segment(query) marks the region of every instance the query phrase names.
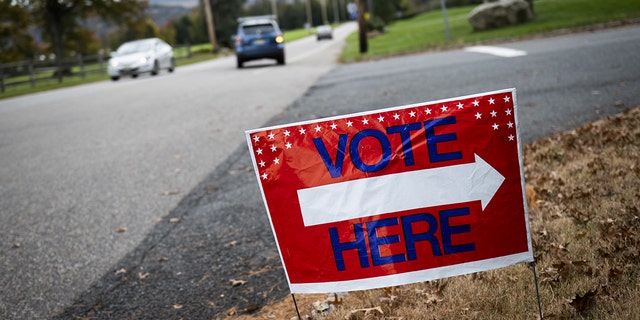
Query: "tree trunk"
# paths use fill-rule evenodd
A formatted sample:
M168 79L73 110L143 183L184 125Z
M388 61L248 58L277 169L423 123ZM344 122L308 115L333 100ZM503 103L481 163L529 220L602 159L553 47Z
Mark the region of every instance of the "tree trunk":
M360 53L365 53L368 51L367 34L367 27L365 19L365 0L357 0L357 15L359 30L359 37Z

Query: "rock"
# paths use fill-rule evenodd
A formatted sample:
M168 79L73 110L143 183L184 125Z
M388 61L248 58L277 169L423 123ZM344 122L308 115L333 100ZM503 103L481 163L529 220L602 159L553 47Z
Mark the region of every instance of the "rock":
M497 2L485 3L475 8L469 15L468 19L474 30L478 31L525 23L533 18L533 13L529 4L524 0L501 0Z

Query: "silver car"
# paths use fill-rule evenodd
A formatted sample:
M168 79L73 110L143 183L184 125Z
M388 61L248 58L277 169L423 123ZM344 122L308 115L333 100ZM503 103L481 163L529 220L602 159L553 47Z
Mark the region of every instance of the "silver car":
M118 80L121 76L130 75L135 79L139 74L148 72L152 75L157 75L161 69L166 69L170 72L173 72L175 65L173 54L173 49L169 44L158 38L150 38L135 41L125 42L113 53L108 65L108 74L113 81Z

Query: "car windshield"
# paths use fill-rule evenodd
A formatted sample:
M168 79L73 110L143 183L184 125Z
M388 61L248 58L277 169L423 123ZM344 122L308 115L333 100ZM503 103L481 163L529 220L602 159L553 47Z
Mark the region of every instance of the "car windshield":
M117 50L117 53L122 55L123 54L127 54L140 52L144 52L152 50L153 46L153 42L151 41L138 41L134 42L130 42L122 44Z
M267 34L275 32L275 27L271 24L258 24L254 25L246 25L242 27L244 34L249 35L254 35Z

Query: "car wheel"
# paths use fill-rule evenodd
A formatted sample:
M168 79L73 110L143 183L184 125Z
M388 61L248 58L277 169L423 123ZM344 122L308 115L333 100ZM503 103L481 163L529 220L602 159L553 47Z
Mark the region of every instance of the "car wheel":
M285 65L285 57L283 53L282 55L278 56L277 59L277 63L280 65Z
M120 77L118 76L112 76L111 79L113 81L118 81Z
M131 77L133 78L137 78L138 76L138 74L132 74Z
M172 73L174 71L175 67L175 62L174 58L171 58L170 63L170 67L169 65L168 71Z
M159 70L159 65L158 61L154 61L154 65L152 71L151 70L151 75L154 76L158 74Z
M237 59L237 67L238 69L243 68L243 65L244 61L242 59L238 58Z

